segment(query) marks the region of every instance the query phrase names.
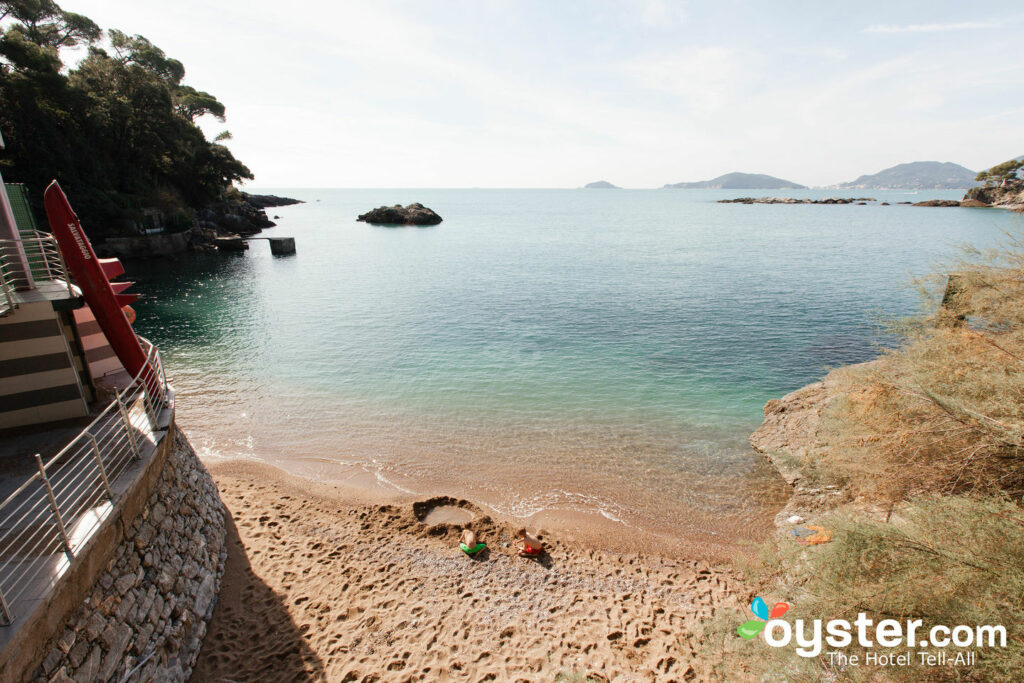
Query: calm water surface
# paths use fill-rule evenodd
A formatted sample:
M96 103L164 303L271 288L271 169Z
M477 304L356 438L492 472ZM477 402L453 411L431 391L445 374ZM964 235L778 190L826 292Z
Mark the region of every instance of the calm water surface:
M480 500L503 512L525 516L546 509L577 509L664 533L757 534L777 508L784 488L746 445L765 402L820 377L828 367L872 358L879 317L912 313L917 303L906 282L968 241L985 246L1021 223L1021 216L999 211L888 206L815 206L719 205L713 200L741 195L734 191L432 190L281 190L308 203L267 210L280 225L264 233L296 236L298 254L273 258L262 241L243 255L204 255L171 263L131 263L129 273L148 298L138 306L138 330L162 347L179 394L179 419L206 456L256 457L317 478L368 479L418 493L448 493ZM446 219L436 228L376 228L353 220L377 205L414 202L430 205ZM870 193L891 202L960 197L959 192ZM827 196L827 192L805 191L786 195Z

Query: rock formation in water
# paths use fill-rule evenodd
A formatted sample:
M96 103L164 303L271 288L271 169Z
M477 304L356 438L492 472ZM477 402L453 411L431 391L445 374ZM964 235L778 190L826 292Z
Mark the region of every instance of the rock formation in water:
M664 189L805 189L807 187L790 181L763 174L756 174L732 172L707 181L689 182L683 182L665 185Z
M763 204L863 204L867 202L875 202L875 199L866 197L858 198L843 198L833 197L821 199L798 198L784 197L763 197L759 198L747 197L719 200L718 203Z
M912 203L912 205L922 207L957 207L961 206L961 202L956 200L946 200L935 199Z
M395 205L390 207L382 206L358 216L356 220L378 225L408 225L427 226L439 224L443 220L437 213L419 203L414 203L407 206Z
M274 195L263 195L251 194L243 192L241 196L250 204L260 208L278 207L304 203L302 200L286 197L282 197Z
M601 180L586 184L583 189L621 189L621 188L607 181Z

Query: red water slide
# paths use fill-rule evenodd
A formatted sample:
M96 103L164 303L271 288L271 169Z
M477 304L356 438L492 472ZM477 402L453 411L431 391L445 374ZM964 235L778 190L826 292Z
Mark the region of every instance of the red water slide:
M136 300L139 295L122 293L133 283L111 283L110 278L124 274L124 268L118 259L98 259L63 191L55 179L45 190L44 203L50 227L56 239L70 274L78 286L112 348L130 376L135 377L146 368L145 379L151 390L155 388L156 377L152 367L147 365L147 357L122 308Z

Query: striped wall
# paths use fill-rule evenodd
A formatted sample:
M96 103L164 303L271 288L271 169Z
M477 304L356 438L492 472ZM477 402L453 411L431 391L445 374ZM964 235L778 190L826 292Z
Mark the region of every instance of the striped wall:
M98 324L90 308L86 305L74 311L74 319L81 344L84 351L90 374L94 381L110 374L114 374L125 371L123 367Z
M83 388L81 363L75 363L75 350L69 344L69 338L74 344L74 336L66 336L70 324L70 315L64 321L49 301L22 304L10 314L0 319L0 429L80 417L88 414L87 395Z

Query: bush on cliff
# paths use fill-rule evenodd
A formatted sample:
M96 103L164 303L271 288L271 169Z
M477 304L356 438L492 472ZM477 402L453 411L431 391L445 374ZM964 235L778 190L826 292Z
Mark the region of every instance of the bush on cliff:
M974 666L928 666L921 663L918 652L938 652L938 647L861 648L855 641L841 652L861 657L859 666L841 667L825 653L838 649L825 644L819 657L805 658L795 654L796 645L774 649L763 642L749 643L736 637L736 626L746 615L728 615L713 623L704 641L720 662L719 671L723 680L738 680L755 671L758 680L847 681L890 681L947 680L974 681L1016 680L1024 664L1024 626L1019 617L1024 605L1024 513L1017 504L1003 497L931 496L913 500L894 523L871 522L855 516L836 515L821 521L833 530L833 543L808 548L791 543L773 546L765 562L753 571L760 585L757 593L770 601L786 601L792 606L784 618L790 623L802 618L808 626L817 618L823 625L834 618L853 622L862 611L875 623L888 618L904 624L911 619L920 619L916 640L927 637L932 626L985 625L1006 627L1006 647L965 648L963 652L978 652ZM864 662L868 653L910 653L910 666L872 666ZM945 649L951 662L961 649L951 645Z
M0 156L6 182L25 182L35 203L41 202L43 188L56 178L94 237L125 231L141 214L141 209L166 205L166 197L180 197L182 203L173 210L194 209L214 200L233 182L253 176L223 145L207 140L194 121L208 114L222 120L225 107L212 96L183 84L184 67L146 39L110 29L106 43L101 45L102 30L86 17L65 11L50 0L0 0L0 16L6 28L0 40L0 126L8 148ZM67 70L61 59L62 48L88 46L88 54L75 68Z
M986 253L970 252L970 257L955 265L943 297L925 281L921 287L932 307L923 316L900 323L905 344L870 366L842 371L844 393L825 411L823 427L829 438L829 447L821 453L817 465L842 480L854 492L875 502L894 504L911 496L930 493L1004 492L1019 501L1024 494L1024 245L1014 240L1004 248ZM932 278L932 283L945 282L944 278Z
M986 253L968 249L962 261L919 284L926 305L922 315L893 325L905 342L874 363L836 370L839 391L825 407L816 433L820 442L799 462L805 480L840 482L855 503L813 521L831 530L832 542L805 548L787 534L767 544L749 571L758 595L792 604L785 620L852 620L862 611L874 621L922 619L921 634L935 625L1002 625L1007 631L1006 647L969 649L979 657L974 666L928 666L920 662L917 652L937 652L936 646L912 648L910 666L864 666L866 650L854 644L841 651L861 656L861 666L842 667L824 655L813 658L798 657L793 646L778 649L738 639L735 626L749 615L730 615L712 624L705 640L709 656L719 661L723 679L835 681L920 680L1016 680L1024 663L1024 510L1020 504L1024 495L1024 243L1012 237L1003 247ZM874 647L873 653L909 651ZM868 516L880 506L890 514Z

